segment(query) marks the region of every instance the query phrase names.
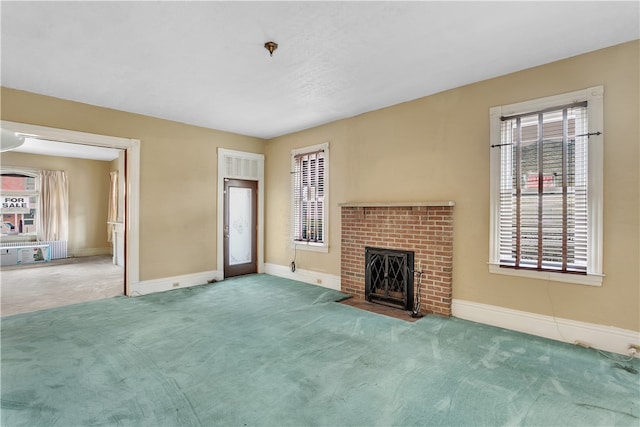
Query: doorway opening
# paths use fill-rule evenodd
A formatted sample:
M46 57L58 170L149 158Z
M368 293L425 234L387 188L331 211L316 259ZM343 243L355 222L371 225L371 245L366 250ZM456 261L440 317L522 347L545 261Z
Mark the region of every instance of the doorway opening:
M67 272L82 258L85 267L94 262L98 264L112 264L120 267L121 275L120 283L121 295L131 295L131 290L139 281L138 249L139 245L139 167L140 149L138 140L86 133L26 124L6 121L1 121L3 132L8 131L36 140L44 152L30 151L24 148L24 153L41 154L60 157L78 157L78 153L89 149L102 150L111 149L120 158L117 163L114 159L112 169L116 169L120 180L120 199L114 201L120 210L120 216L110 217L106 223L99 225L106 234L108 229L112 234L109 245L113 245L112 254L102 255L104 250L93 253L94 248L81 249L75 254L78 258L55 259L43 265L34 265L31 274L43 274L52 267L64 264ZM81 293L83 289L74 287L64 287L71 302L78 302L76 294ZM26 266L17 266L6 270L19 270ZM74 153L64 153L64 147ZM107 173L106 181L110 181ZM11 274L23 273L16 271Z
M264 155L218 148L218 183L217 190L218 194L217 231L217 265L218 277L233 277L230 275L247 274L241 271L250 271L256 273L264 273ZM247 197L247 190L233 183L233 181L251 183L256 186L252 190L256 205L255 210L255 251L254 260L255 266L252 265L246 269L232 265L227 270L227 241L226 234L232 232L232 225L225 231L225 223L226 213L225 202L226 198L225 189L228 183L232 183L233 191L238 198ZM240 262L236 265L247 264L246 262Z

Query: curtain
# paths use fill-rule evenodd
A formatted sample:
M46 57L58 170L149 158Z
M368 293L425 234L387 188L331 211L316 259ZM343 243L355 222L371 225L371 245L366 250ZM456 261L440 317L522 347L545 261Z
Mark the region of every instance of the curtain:
M108 217L108 221L110 222L107 226L108 236L108 242L113 242L113 225L111 222L116 222L118 218L118 171L110 171L110 189L109 198Z
M44 170L40 172L39 179L40 196L38 200L38 204L39 208L38 213L38 240L43 241L68 241L68 214L69 210L68 183L65 171L50 171Z

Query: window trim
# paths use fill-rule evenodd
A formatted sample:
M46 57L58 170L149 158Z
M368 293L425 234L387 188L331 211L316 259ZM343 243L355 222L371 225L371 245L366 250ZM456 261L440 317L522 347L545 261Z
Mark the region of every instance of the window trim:
M604 275L602 271L603 229L603 172L604 134L590 136L588 148L588 187L587 274L577 274L501 267L499 261L499 246L500 150L496 148L490 148L490 202L489 271L491 273L595 286L601 286ZM500 118L579 102L587 101L588 132L603 132L603 86L597 86L586 89L502 106L490 108L490 145L499 145L501 140Z
M27 167L3 166L0 169L0 175L6 175L15 174L36 179L35 180L35 190L27 190L20 192L11 190L2 192L3 195L28 194L32 197L35 196L36 200L36 214L34 217L34 224L36 231L33 233L21 233L13 235L3 235L3 238L10 236L27 237L32 236L38 236L39 226L40 222L39 219L40 211L39 207L40 199L40 176L41 172L40 170Z
M330 195L329 186L329 170L330 166L329 149L329 142L323 143L291 150L291 163L290 204L291 217L290 218L290 237L291 247L297 250L301 250L328 253L329 249L330 224L329 215L329 199ZM294 186L295 156L324 150L324 194L323 214L324 222L323 227L325 239L323 243L298 241L294 240L295 230L295 222L294 218L296 214L295 208L294 191Z

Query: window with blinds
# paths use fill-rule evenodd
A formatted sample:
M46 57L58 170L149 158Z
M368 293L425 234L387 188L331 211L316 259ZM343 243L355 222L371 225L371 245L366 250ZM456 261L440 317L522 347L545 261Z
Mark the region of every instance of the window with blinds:
M588 208L587 188L588 180L588 143L587 102L582 102L547 110L501 118L499 230L499 261L501 266L565 272L587 273Z
M292 152L292 161L293 171L292 175L293 215L292 221L293 227L293 240L296 244L319 245L325 245L327 240L327 216L326 212L327 180L327 147L323 145L319 147L311 147L309 151L301 150Z
M604 153L603 86L595 86L586 89L490 108L490 158L489 273L587 285L600 286L603 280L603 165Z

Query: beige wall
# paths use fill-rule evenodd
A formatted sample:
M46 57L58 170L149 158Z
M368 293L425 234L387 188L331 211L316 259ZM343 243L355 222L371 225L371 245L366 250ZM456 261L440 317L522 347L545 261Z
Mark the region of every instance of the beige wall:
M290 150L329 141L330 146L330 252L326 254L298 251L296 261L298 268L340 275L340 203L359 201L455 201L454 232L453 288L454 298L558 317L640 331L639 214L640 181L639 124L639 41L621 45L459 88L268 141L266 147L266 237L265 262L287 266L294 256L289 244ZM487 265L489 245L489 108L597 86L604 85L604 271L606 275L601 288L489 274Z
M217 148L222 147L246 152L263 153L264 140L129 113L92 106L10 89L2 88L1 111L2 120L140 140L140 281L216 270L223 267L217 265L216 241L217 191Z
M3 166L16 166L44 170L62 170L66 172L69 186L69 229L68 250L70 254L81 256L85 255L108 254L111 250L111 245L107 240L107 216L108 206L110 162L12 152L4 152L1 159Z

